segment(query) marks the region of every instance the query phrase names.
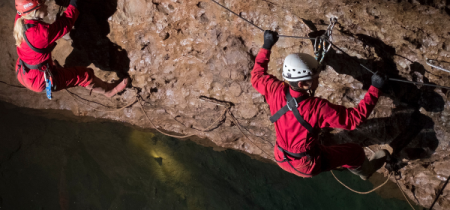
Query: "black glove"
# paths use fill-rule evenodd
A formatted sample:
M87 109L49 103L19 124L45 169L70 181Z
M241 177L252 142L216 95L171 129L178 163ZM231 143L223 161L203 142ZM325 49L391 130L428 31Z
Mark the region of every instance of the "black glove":
M371 79L372 83L372 86L377 87L375 88L381 89L385 86L388 80L388 77L386 75L378 73L377 71L372 77Z
M69 4L74 6L75 8L79 9L79 6L78 8L77 1L79 0L70 0L70 3Z
M263 48L269 50L273 47L278 40L278 33L273 31L267 30L265 30L264 35L264 41Z

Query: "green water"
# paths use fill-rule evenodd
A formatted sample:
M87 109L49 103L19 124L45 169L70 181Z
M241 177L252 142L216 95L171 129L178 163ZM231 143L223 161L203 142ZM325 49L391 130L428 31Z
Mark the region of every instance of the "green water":
M56 116L62 111L36 111L16 107L0 102L0 209L80 209L84 210L123 209L131 210L138 209L233 209L384 209L411 209L405 201L394 199L385 199L374 193L367 195L359 195L349 191L336 182L329 172L310 179L302 179L281 170L276 165L257 161L240 152L228 150L219 152L207 147L200 146L190 141L182 141L146 131L115 122L99 122L84 118L65 119L61 117L50 119L43 116ZM347 172L336 172L342 181L361 191L369 190L374 186L369 182L364 182Z

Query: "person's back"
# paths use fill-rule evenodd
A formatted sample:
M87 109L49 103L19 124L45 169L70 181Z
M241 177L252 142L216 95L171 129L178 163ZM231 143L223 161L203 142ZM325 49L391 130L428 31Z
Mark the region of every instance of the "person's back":
M312 56L305 54L292 54L287 57L283 65L283 78L288 81L289 85L266 73L270 55L270 50L276 41L276 33L266 30L264 46L257 55L252 73L252 85L259 92L264 95L269 106L274 123L277 139L277 144L274 149L275 158L282 169L302 177L311 177L321 172L333 169L339 166L355 170L365 163L365 157L363 149L358 144L344 144L327 147L319 144L317 136L321 128L327 127L347 129L354 129L369 116L377 101L379 94L379 89L373 86L370 87L364 99L354 108L346 108L342 106L332 104L326 100L309 96L307 90L317 87L317 76L313 72L319 65ZM301 100L295 108L296 103L291 103L291 107L285 108L287 101L287 92L292 97ZM300 116L295 116L294 111L287 111L296 108ZM284 108L285 112L278 114L276 113ZM305 123L300 123L303 119Z
M25 36L22 38L27 38L32 45L37 48L42 49L54 46L56 41L70 31L79 15L79 11L73 5L69 5L65 11L54 23L50 24L43 22L40 18L31 16L26 14L23 16L17 14L15 20L15 25L19 19L19 24L29 25L28 29L25 28ZM29 64L35 65L46 60L51 59L51 51L47 53L40 53L32 50L26 41L22 41L17 47L17 52L20 59ZM45 4L42 4L42 7L45 7ZM34 11L43 11L42 9ZM41 14L43 15L38 16L45 16L45 14Z

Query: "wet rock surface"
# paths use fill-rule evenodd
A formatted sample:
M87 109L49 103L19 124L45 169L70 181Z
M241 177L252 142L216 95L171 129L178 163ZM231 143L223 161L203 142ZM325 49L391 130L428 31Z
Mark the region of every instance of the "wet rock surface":
M83 12L70 35L59 41L53 55L60 64L67 66L91 66L99 77L112 81L127 76L132 77L132 88L111 99L91 93L82 88L74 88L69 90L92 102L78 103L65 91L54 93L54 100L50 101L42 94L1 84L0 99L21 106L39 109L67 109L80 116L90 116L126 122L144 127L152 127L137 104L116 112L97 111L107 109L93 102L101 103L111 107L121 107L133 101L138 94L144 101L143 105L150 118L158 128L178 134L193 135L209 139L220 147L236 149L271 160L275 136L273 126L268 119L270 111L263 97L252 88L249 79L255 56L263 42L263 33L210 1L152 0L111 0L105 1L93 0L82 5ZM425 63L427 58L438 60L440 66L450 70L450 28L449 6L447 1L326 1L257 0L253 1L219 1L263 29L277 30L280 34L302 36L321 34L325 30L331 17L337 17L339 22L334 31L334 43L357 60L372 69L387 73L390 77L450 86L450 74L430 67ZM448 209L450 200L448 184L441 195L437 194L449 177L448 149L450 133L450 104L447 90L400 83L390 83L368 121L354 131L324 130L322 136L323 144L353 142L376 149L376 145L389 144L394 148L395 167L400 171L396 177L410 199L422 206L429 207L437 199L434 209ZM361 100L370 84L370 74L345 54L332 48L325 59L326 66L320 74L320 83L316 95L337 104L353 107ZM10 84L18 85L14 72L14 65L17 57L12 36L13 21L15 13L13 1L1 1L0 6L0 41L1 45L0 80ZM280 38L272 53L268 72L281 78L281 65L285 56L295 52L313 53L311 40ZM239 123L238 125L229 114L208 132L200 131L208 127L220 117L224 106L199 99L203 96L233 104L230 110ZM49 1L51 13L55 14L58 8L53 1Z

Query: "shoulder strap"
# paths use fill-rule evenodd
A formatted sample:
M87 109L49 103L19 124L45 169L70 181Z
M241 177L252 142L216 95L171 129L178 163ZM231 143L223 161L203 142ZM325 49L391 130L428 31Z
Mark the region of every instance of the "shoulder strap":
M270 117L270 121L273 123L277 121L280 117L289 111L292 111L298 122L309 131L310 134L315 135L319 133L307 122L304 119L300 114L297 108L299 103L308 98L309 96L307 95L300 97L297 99L292 97L288 88L285 91L287 102L285 106L274 114L274 115Z
M290 106L288 107L292 107L291 110L298 121L303 126L312 134L315 134L315 131L313 127L307 122L304 119L300 114L297 108L298 106L297 102L294 97L293 99L292 97L289 91L289 90L286 92L287 104L288 105ZM295 102L295 104L291 104L294 102ZM294 105L296 106L293 106Z
M269 118L272 123L276 122L280 117L289 111L291 106L288 103L291 100L287 99L287 103L286 105L279 110L272 116ZM295 103L296 107L298 106L296 104L297 104L301 102L309 97L308 95L305 95L298 98L294 99L296 103ZM288 96L288 93L291 99L292 97L289 92L289 88L285 91L286 97Z
M274 123L283 115L289 111L289 108L286 106L285 106L282 108L274 114L274 115L269 118L272 123Z
M287 106L289 105L286 101L286 105L275 113L274 115L269 118L270 120L270 122L274 123L278 120L279 120L281 116L282 116L291 109L288 108L293 106ZM310 97L307 95L305 95L298 98L293 99L296 100L297 104ZM289 93L289 88L287 88L287 91L284 91ZM287 93L286 96L287 98ZM286 100L289 101L291 100ZM290 94L289 95L290 97ZM291 97L292 99L292 96Z
M23 33L23 36L27 44L33 51L44 54L49 53L56 47L56 42L52 45L42 49L34 47L29 41L25 33L30 28L36 26L33 24L25 24L25 29Z

